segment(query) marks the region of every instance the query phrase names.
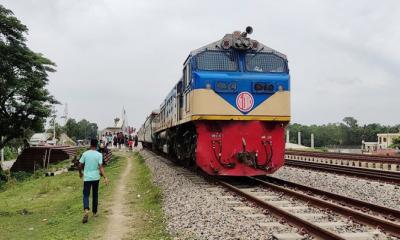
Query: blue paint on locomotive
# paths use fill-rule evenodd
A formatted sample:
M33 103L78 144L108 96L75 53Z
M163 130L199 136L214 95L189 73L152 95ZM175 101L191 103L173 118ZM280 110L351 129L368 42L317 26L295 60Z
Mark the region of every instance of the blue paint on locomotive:
M241 111L244 115L249 112L267 99L279 90L279 86L282 86L284 91L290 91L290 77L288 73L268 73L246 72L233 72L211 71L195 71L192 72L194 81L192 85L193 89L206 89L207 85L231 105L240 111L237 106L236 105L236 98L239 93L244 92L248 92L252 94L254 98L254 106L250 111L246 112ZM254 90L257 83L274 85L271 91L262 92ZM228 89L221 89L217 87L220 83L225 83L228 87ZM229 89L229 84L236 83L236 88Z

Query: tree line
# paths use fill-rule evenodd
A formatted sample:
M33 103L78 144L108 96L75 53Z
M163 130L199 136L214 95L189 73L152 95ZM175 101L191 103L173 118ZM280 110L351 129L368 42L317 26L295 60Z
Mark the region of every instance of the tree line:
M400 124L389 126L383 125L376 123L360 125L356 119L352 117L346 117L339 123L332 123L320 125L304 125L296 123L290 124L287 129L290 131L290 142L294 143L298 143L297 132L301 132L301 138L302 145L309 146L311 145L311 134L314 133L314 147L333 147L338 146L343 147L360 146L363 140L367 142L377 142L377 133L398 133L400 130Z
M66 125L61 128L61 132L62 131L68 135L74 141L86 139L96 138L97 134L98 128L97 124L95 123L90 122L85 119L83 119L77 122L76 120L71 118L67 120Z

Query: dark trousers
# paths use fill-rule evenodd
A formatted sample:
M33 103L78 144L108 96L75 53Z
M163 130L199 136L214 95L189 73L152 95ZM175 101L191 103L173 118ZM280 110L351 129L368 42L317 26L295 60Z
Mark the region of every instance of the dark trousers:
M84 210L90 210L89 205L90 188L91 190L92 188L92 211L93 213L97 213L98 203L98 194L99 180L95 181L84 181L83 192L83 202Z

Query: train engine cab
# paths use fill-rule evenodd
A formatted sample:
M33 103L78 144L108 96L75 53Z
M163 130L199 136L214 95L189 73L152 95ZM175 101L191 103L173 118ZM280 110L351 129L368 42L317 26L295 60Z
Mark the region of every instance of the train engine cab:
M285 144L284 137L285 128L290 120L290 79L287 59L285 55L249 38L248 34L252 34L252 30L249 26L245 32L235 32L231 34L226 34L222 39L191 52L184 64L183 77L173 89L161 106L157 121L159 122L155 130L155 140L159 149L175 157L184 163L196 166L211 175L246 176L264 175L275 171L283 165Z

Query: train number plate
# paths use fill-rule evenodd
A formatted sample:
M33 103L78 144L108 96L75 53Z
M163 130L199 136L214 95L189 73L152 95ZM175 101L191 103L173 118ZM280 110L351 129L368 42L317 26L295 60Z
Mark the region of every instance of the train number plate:
M239 110L243 112L247 112L251 110L253 108L254 104L254 99L252 95L248 92L242 92L240 93L239 93L236 99L236 105Z

